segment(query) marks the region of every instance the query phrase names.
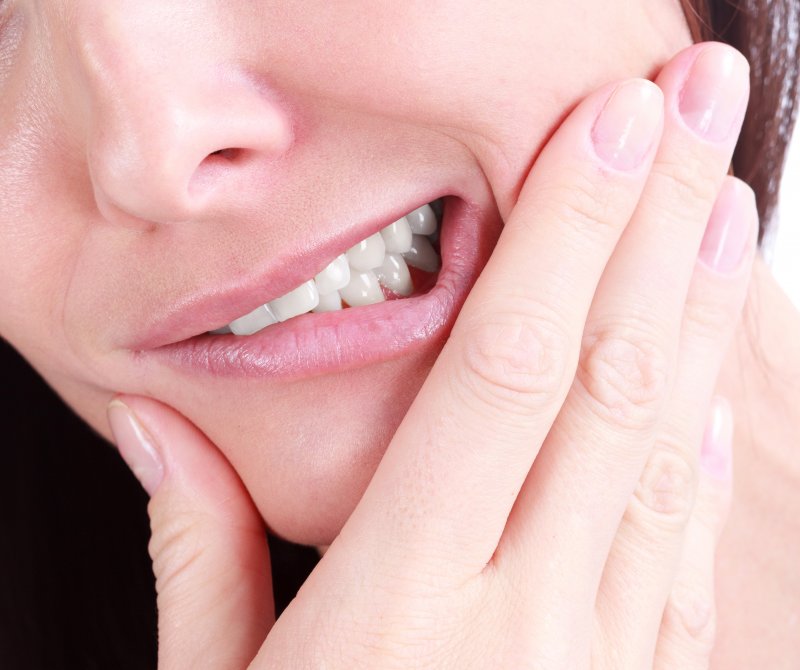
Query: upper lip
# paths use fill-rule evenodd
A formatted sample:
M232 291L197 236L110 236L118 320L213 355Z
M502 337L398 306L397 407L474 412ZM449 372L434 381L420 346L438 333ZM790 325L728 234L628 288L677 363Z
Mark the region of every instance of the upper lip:
M152 312L137 339L128 347L135 351L152 349L182 341L220 327L249 312L261 305L288 292L311 278L337 256L358 242L388 225L417 207L441 197L445 193L432 193L422 199L407 200L399 207L378 217L358 224L302 250L291 249L279 256L274 256L243 276L231 277L221 286L205 286L181 297L161 310Z

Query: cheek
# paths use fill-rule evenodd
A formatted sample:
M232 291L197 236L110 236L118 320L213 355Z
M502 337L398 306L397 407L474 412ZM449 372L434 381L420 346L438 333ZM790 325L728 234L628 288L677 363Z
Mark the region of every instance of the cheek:
M18 189L4 189L3 194L11 193L10 205L3 208L0 230L0 285L4 288L0 295L0 334L39 367L53 368L82 379L89 379L90 360L72 347L64 328L64 310L75 266L80 262L80 249L85 236L86 213L75 209L75 186L62 174L68 166L58 161L57 155L40 151L27 155L43 167L27 170L24 164L14 175L26 174L25 187ZM0 166L0 182L10 172L9 163ZM53 172L63 168L59 179Z
M73 270L78 260L81 245L89 229L87 224L92 205L88 178L79 145L65 133L47 84L56 76L53 72L43 71L42 58L34 58L32 40L27 40L13 62L12 76L3 84L0 114L0 240L0 333L21 350L32 347L57 349L61 358L66 358L60 319Z
M651 77L668 58L691 42L682 12L675 0L653 0L646 2L576 0L567 11L562 3L510 0L478 0L468 3L438 0L422 7L417 3L396 3L366 40L338 31L329 48L358 76L337 84L375 113L398 115L413 124L431 127L459 140L472 152L487 175L502 213L507 215L536 154L567 113L582 97L611 80L637 76ZM327 90L324 95L335 96L337 91Z

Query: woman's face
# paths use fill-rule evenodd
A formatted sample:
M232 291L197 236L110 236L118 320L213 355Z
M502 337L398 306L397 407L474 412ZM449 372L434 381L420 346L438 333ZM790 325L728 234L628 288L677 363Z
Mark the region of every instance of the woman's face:
M3 0L0 59L0 331L91 425L106 436L105 406L115 390L154 397L178 409L211 438L235 466L268 524L290 540L329 543L358 500L395 429L436 358L465 292L479 271L533 159L560 120L581 96L611 79L647 75L691 40L678 1L576 0L568 3L545 0L404 0L265 0ZM311 314L245 337L204 335L310 279L339 253L420 205L446 195L439 283L425 295L327 314Z

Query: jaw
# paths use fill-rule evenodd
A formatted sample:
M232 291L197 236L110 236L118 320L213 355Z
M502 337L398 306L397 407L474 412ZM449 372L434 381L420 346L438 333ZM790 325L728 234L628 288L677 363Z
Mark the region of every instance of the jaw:
M274 385L264 382L246 383L238 392L214 392L171 378L151 379L148 388L134 389L132 393L153 397L177 409L209 437L234 467L271 531L291 541L306 544L328 544L334 539L362 495L392 437L438 355L438 349L337 375ZM68 378L46 375L46 379L78 414L109 442L113 442L105 418L105 407L113 395L110 391L72 382Z

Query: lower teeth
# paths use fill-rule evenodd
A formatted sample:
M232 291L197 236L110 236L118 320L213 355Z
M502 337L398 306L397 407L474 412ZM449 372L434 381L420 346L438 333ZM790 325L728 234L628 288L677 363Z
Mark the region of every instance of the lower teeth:
M395 296L408 297L415 290L408 266L427 273L435 273L440 269L441 261L438 253L439 225L443 210L443 202L439 200L419 208L359 243L338 257L312 279L286 294L264 305L210 334L251 335L273 324L310 312L318 313L378 303L386 300L382 287Z

